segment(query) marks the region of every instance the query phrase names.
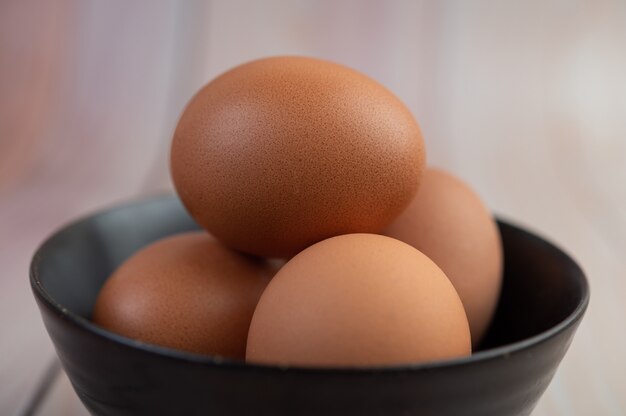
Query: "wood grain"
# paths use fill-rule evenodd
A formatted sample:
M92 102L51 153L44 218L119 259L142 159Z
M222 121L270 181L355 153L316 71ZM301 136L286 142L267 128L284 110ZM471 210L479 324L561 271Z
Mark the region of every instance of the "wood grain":
M167 166L168 140L185 102L200 85L227 68L253 58L276 54L305 54L335 60L374 76L404 100L420 121L427 143L430 163L450 170L470 182L496 212L538 231L567 249L581 264L590 278L592 297L590 308L564 361L534 414L555 416L620 415L626 414L626 335L624 331L626 271L626 104L626 3L620 0L583 0L567 2L417 1L248 1L127 2L7 0L0 3L0 329L0 414L14 414L22 408L53 352L27 285L28 260L39 241L64 222L113 203L170 187ZM60 377L40 414L86 414L65 379Z

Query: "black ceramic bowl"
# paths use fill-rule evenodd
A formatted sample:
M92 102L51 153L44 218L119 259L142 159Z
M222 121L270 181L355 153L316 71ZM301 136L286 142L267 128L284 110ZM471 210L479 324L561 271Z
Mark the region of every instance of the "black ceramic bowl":
M482 348L470 357L450 361L385 368L341 369L313 369L266 367L221 360L143 344L105 331L90 322L91 311L100 287L115 267L139 248L161 237L197 228L175 197L168 196L115 208L75 223L61 230L48 239L35 254L31 268L30 281L46 327L64 368L81 400L95 415L352 415L525 415L530 413L549 383L567 349L588 304L589 292L585 277L574 261L555 246L522 229L500 222L505 254L505 271L503 293L494 323Z

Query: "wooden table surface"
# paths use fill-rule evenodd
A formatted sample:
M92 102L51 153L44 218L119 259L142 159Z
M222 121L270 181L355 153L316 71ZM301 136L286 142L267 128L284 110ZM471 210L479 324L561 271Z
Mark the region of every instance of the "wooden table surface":
M0 3L0 330L0 415L87 415L62 372L51 377L52 385L35 408L36 389L56 358L28 285L28 264L34 249L48 234L69 220L115 203L171 188L167 165L168 143L180 111L195 89L225 69L250 59L275 54L305 54L331 59L356 68L379 80L404 100L420 122L427 144L429 163L451 170L471 184L495 212L540 232L570 252L587 271L592 290L591 305L569 351L533 415L626 415L626 255L626 3L622 0L534 1L277 1L161 1L127 2L6 0Z

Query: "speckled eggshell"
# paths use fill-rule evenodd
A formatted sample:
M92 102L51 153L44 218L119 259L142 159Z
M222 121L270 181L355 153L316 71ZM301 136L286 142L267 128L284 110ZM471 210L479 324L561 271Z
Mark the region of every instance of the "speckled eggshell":
M171 174L178 193L189 212L203 227L229 247L253 254L271 257L288 257L327 237L353 232L378 232L392 221L408 204L416 192L424 165L425 155L422 137L417 123L406 107L389 91L373 80L347 67L316 59L300 57L274 57L251 62L232 69L211 82L198 92L185 109L175 132L171 149Z
M501 287L503 258L501 241L498 227L492 215L475 192L466 184L452 175L440 170L428 168L425 172L417 195L405 212L386 229L384 234L406 242L430 257L445 273L451 280L465 306L471 330L474 347L478 345L486 332L496 310Z
M369 234L351 234L334 237L315 244L292 258L274 277L262 295L251 322L247 345L246 360L252 363L314 367L354 367L411 364L465 356L471 354L470 335L467 319L461 302L453 286L441 270L426 256L407 244L385 236Z
M162 346L201 354L216 355L238 359L244 359L248 328L256 303L276 269L265 262L242 255L227 248L205 233L193 232L169 237L147 246L125 261L105 283L98 297L93 313L93 322L109 330L133 339Z

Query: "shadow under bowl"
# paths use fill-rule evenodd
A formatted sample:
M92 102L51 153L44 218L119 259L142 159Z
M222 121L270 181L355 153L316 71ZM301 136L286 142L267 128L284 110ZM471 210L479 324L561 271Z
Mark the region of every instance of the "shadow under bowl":
M101 286L114 269L135 251L159 238L197 228L175 196L164 196L113 208L71 224L51 236L37 251L31 265L30 282L47 330L62 364L80 398L92 414L99 415L291 415L525 415L529 414L548 385L568 348L589 301L589 289L584 274L573 260L552 244L529 232L501 221L499 225L503 241L505 269L502 295L494 321L481 348L469 357L449 361L378 368L338 369L313 369L260 366L172 350L136 341L108 332L90 322L91 312Z

